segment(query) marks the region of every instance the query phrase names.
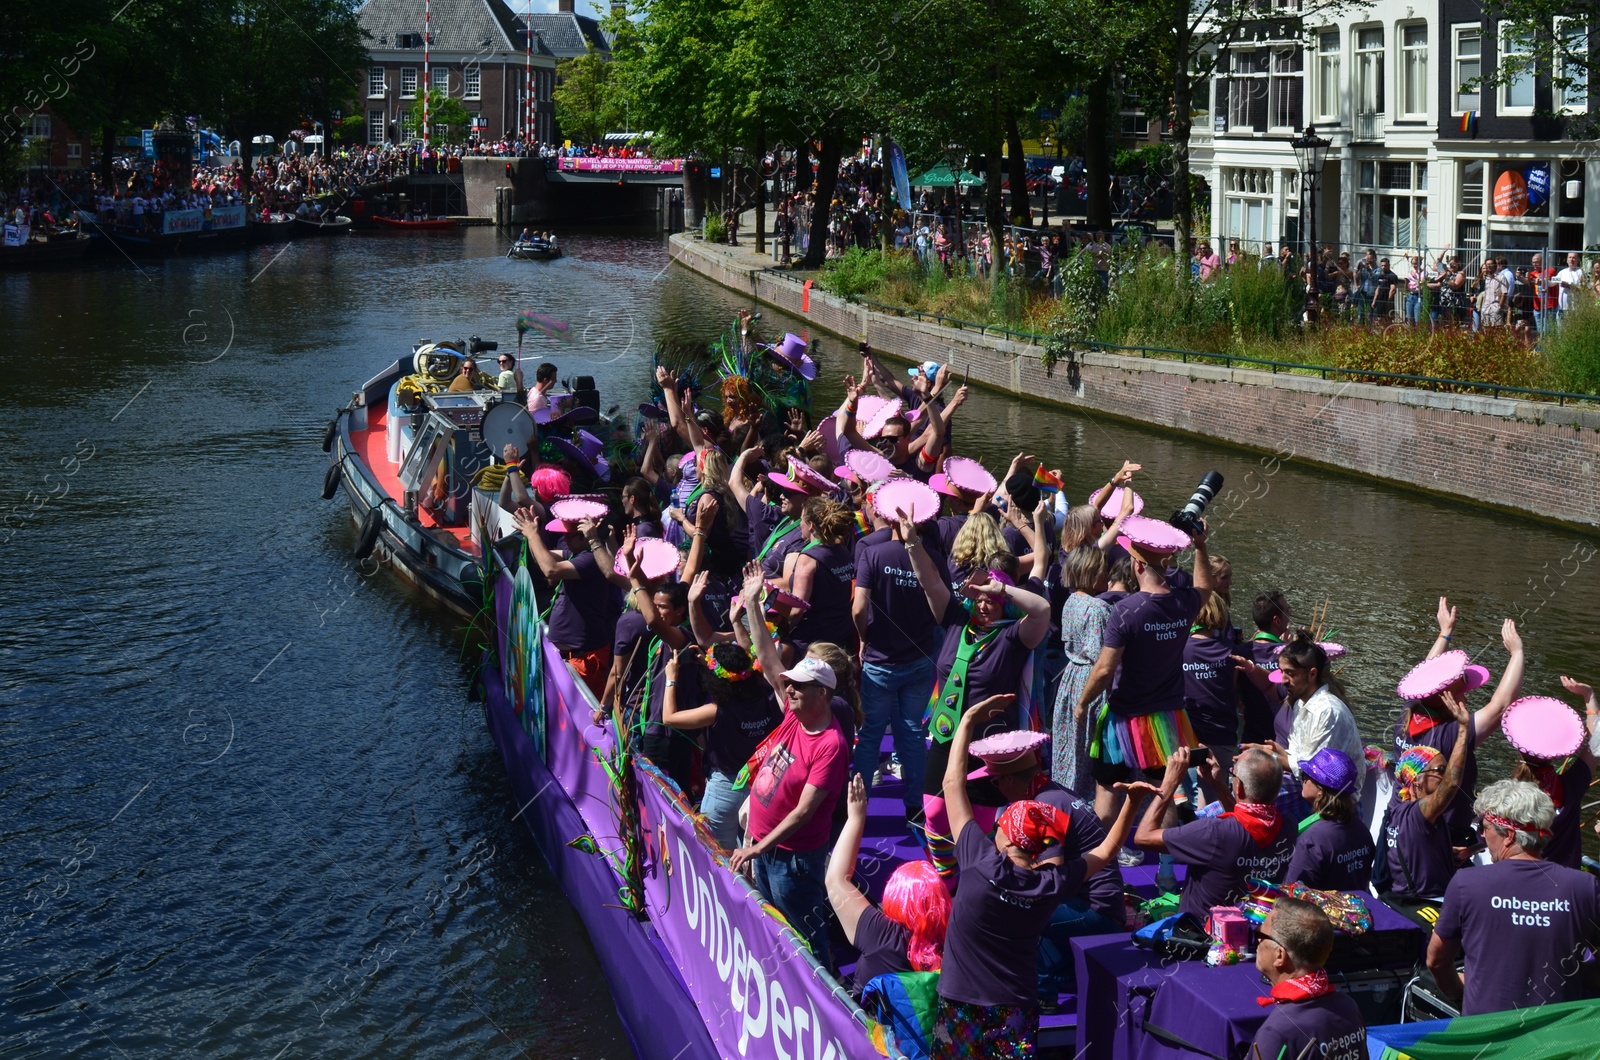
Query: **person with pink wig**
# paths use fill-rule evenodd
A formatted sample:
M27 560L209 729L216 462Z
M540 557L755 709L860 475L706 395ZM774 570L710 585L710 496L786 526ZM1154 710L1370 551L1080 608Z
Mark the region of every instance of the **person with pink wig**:
M867 789L860 773L852 775L847 792L847 817L829 861L825 879L829 901L847 939L861 953L854 971L853 988L857 996L871 979L885 973L940 970L951 904L950 891L931 864L921 860L898 865L885 884L881 906L874 906L857 888L852 878L867 820Z

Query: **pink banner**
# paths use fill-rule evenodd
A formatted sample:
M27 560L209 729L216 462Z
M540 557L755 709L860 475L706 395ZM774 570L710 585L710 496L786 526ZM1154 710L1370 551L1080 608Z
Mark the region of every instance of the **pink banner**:
M618 158L602 157L564 157L559 160L559 168L563 171L674 173L683 172L683 159Z
M741 877L736 877L702 839L690 810L670 782L646 764L633 770L638 789L645 909L722 1057L784 1057L809 1060L879 1060L865 1028L865 1017L841 987L819 969L798 937L767 908L756 890ZM595 700L542 635L530 596L516 593L513 579L501 575L495 595L503 676L525 728L544 722L544 759L581 815L597 850L617 869L622 849L612 786L595 752L610 753L612 733L590 723ZM535 669L524 671L517 664L518 653Z

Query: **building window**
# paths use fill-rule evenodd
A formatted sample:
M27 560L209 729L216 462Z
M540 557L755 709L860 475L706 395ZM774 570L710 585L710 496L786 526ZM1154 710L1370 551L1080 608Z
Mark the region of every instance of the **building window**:
M1228 130L1266 132L1268 119L1268 73L1272 54L1264 49L1232 51L1229 59L1230 69L1227 83L1228 99Z
M448 68L435 68L430 71L430 76L432 88L444 95L449 95L450 72Z
M1271 54L1272 68L1270 86L1270 126L1279 129L1297 129L1304 125L1302 95L1303 91L1302 50L1298 45L1274 48Z
M1482 217L1484 209L1484 183L1486 172L1486 164L1481 161L1472 161L1466 163L1462 168L1460 195L1460 213L1464 216Z
M402 67L400 71L400 96L407 99L416 97L418 84L418 70L414 67Z
M386 95L386 85L384 68L380 66L369 67L368 82L368 98L380 98Z
M1511 31L1510 27L1505 27L1502 33L1498 60L1501 73L1505 79L1500 90L1500 113L1531 114L1533 109L1535 76L1532 59L1532 45L1527 35Z
M1561 57L1558 61L1554 86L1558 109L1566 113L1583 112L1588 109L1588 71L1583 62L1576 58L1570 60L1566 57L1589 57L1588 29L1576 19L1557 19L1556 31L1561 41Z
M385 141L384 129L384 112L380 110L369 110L367 121L367 141L369 145L380 145Z
M34 115L31 120L29 134L30 138L44 139L48 140L52 133L51 117L47 115Z
M1400 98L1400 113L1406 117L1425 118L1428 112L1427 99L1427 26L1423 24L1412 24L1400 28L1401 45Z
M1273 225L1273 175L1271 169L1231 168L1223 169L1223 183L1226 206L1226 220L1222 235L1227 239L1238 239L1249 252L1258 252L1263 243L1273 241L1276 237Z
M1341 84L1340 73L1341 38L1337 30L1320 32L1317 37L1317 74L1316 107L1318 120L1338 122L1341 114L1340 99Z
M1384 32L1382 26L1357 30L1356 75L1356 114L1361 115L1384 114L1384 74L1383 70L1384 48Z
M67 144L66 156L69 160L82 159L82 144L74 142Z
M1426 163L1371 161L1359 163L1359 185L1357 197L1357 238L1359 242L1381 248L1415 249L1426 243L1427 197Z
M1453 113L1459 114L1480 109L1481 97L1477 82L1481 74L1481 31L1477 25L1461 25L1454 27L1455 40L1454 83L1452 90L1454 97Z
M481 95L481 68L476 65L470 65L463 70L463 99L479 99Z

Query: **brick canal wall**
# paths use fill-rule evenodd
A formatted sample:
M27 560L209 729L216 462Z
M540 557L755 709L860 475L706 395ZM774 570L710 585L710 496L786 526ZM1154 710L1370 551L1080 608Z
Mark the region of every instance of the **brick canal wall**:
M853 342L865 339L879 352L911 362L932 360L970 370L972 382L1041 401L1217 441L1458 499L1584 527L1600 527L1600 406L1574 407L1476 395L1452 394L1102 353L1080 354L1077 373L1060 363L1049 378L1043 369L1040 347L865 309L812 288L808 311L802 312L803 286L789 277L744 265L722 250L680 234L670 240L673 258L699 274Z

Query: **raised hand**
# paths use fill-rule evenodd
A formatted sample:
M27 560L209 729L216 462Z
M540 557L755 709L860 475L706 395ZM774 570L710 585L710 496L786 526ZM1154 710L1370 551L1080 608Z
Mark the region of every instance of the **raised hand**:
M1119 471L1114 474L1111 481L1114 486L1126 486L1131 480L1134 474L1142 469L1142 464L1135 463L1130 461L1124 461Z
M1562 674L1560 680L1564 688L1568 693L1586 701L1590 700L1594 695L1594 688L1589 684L1578 681Z
M1455 720L1463 725L1469 724L1471 720L1471 713L1463 697L1457 695L1447 688L1440 693L1440 699Z
M743 595L758 600L765 589L765 580L764 573L759 562L751 561L745 565L743 574L742 591Z
M701 495L698 501L694 522L695 530L700 531L706 531L713 525L719 510L720 502L716 494L708 492Z
M851 820L864 821L867 814L867 804L868 798L863 776L858 773L851 777L847 791L847 815Z
M1438 627L1441 635L1447 638L1453 636L1457 621L1457 610L1454 606L1450 606L1446 597L1442 595L1439 599L1437 614Z
M697 602L703 598L709 583L709 571L701 571L695 577L691 583L688 593L688 601Z
M1501 634L1503 643L1508 653L1514 655L1523 652L1524 645L1513 619L1508 618L1503 622Z

